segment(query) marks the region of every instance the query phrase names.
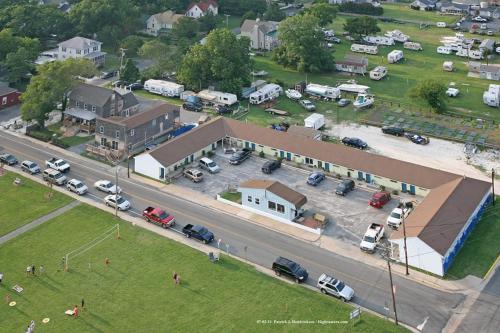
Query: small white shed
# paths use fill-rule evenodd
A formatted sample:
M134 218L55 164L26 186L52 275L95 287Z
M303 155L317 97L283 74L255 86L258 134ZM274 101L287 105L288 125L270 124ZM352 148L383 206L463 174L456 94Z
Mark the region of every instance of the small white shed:
M307 127L317 129L315 130L322 128L325 124L325 119L323 115L322 114L314 113L308 117L304 119L304 126Z
M443 64L443 69L444 71L448 71L450 72L454 70L454 66L452 61L445 61Z

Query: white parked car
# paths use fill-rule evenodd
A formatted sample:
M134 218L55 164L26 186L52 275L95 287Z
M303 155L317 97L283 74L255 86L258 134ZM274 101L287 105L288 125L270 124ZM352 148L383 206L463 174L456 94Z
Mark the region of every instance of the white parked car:
M66 185L67 189L72 192L79 194L77 195L82 195L88 192L88 188L83 182L76 179L71 179Z
M410 203L411 204L401 204L394 208L391 213L387 219L387 225L392 228L395 229L399 228L403 221L403 219L406 219L412 210L414 206Z
M480 16L475 16L477 17L473 17L472 20L472 21L477 22L488 22L488 20L487 19Z
M285 89L285 94L289 99L296 100L300 100L302 98L302 94L298 91L294 89L287 89L286 91Z
M121 188L116 186L111 182L107 180L98 180L98 181L94 183L94 187L99 190L104 192L112 194L116 194L118 191L118 195L121 191Z
M317 287L321 290L321 292L325 294L329 294L339 298L343 301L349 301L353 298L354 294L353 289L348 286L343 282L332 277L324 273L318 279Z
M459 93L459 89L453 88L448 88L446 92L447 96L452 97L456 97Z
M117 209L122 211L127 210L131 207L130 202L119 195L109 195L104 198L104 200L106 205L114 208L117 207L119 208Z
M27 172L31 174L36 174L40 172L41 172L40 167L34 162L27 160L26 160L21 163L21 170Z

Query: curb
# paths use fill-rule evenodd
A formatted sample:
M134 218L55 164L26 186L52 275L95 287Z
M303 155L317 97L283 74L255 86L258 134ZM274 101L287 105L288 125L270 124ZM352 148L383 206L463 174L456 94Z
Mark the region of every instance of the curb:
M486 273L483 278L483 282L484 281L488 280L489 276L494 269L497 265L497 264L500 260L500 255L499 255L494 262L490 267Z

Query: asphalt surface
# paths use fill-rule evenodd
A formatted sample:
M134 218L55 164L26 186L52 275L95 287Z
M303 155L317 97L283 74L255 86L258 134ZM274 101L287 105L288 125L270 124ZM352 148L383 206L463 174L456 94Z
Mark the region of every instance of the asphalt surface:
M367 265L322 249L317 246L270 230L230 215L225 214L189 201L183 198L177 198L147 185L122 177L119 182L124 197L131 201L132 210L124 214L140 215L143 208L150 205L162 207L175 216L177 223L176 228L177 232L187 223L204 225L214 233L217 239L221 239L225 251L227 243L231 253L263 266L270 267L277 256L283 256L295 260L308 270L309 274L308 284L314 285L319 275L324 272L328 273L344 281L355 290L355 303L384 315L388 313L385 307L392 307L389 279L387 271ZM413 327L420 325L425 322L422 332L441 332L455 309L465 298L463 294L443 292L406 279L401 276L393 275L397 300L397 311L399 320ZM14 154L19 160L29 159L43 166L44 160L51 156L57 156L65 159L72 165L68 177L83 180L90 188L97 179L114 180L114 170L108 166L89 160L61 154L40 144L16 137L4 132L0 132L0 153L7 152ZM101 202L105 194L92 188L87 196Z
M0 123L9 121L10 120L16 117L20 116L20 104L12 106L0 110Z

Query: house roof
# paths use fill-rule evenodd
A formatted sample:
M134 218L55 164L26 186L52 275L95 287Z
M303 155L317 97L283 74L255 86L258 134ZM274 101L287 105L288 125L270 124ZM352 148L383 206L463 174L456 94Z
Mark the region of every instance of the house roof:
M470 178L459 177L434 189L427 195L417 208L405 221L406 233L407 237L417 237L437 252L444 256L455 240L481 201L490 189L491 185L486 182ZM402 228L391 235L391 239L400 239L404 237Z
M0 96L4 96L11 93L16 92L17 92L17 90L13 88L6 86L0 85Z
M302 136L307 138L312 139L316 138L321 133L320 131L313 128L302 126L295 125L291 125L288 130L287 132L298 136Z
M260 19L254 20L246 19L243 23L241 27L241 33L251 33L255 26L258 26L258 29L262 31L265 34L276 30L279 24L279 22L273 21L266 21L258 20Z
M135 96L131 91L117 88L115 91L122 96L123 100L123 109L127 109L131 107L139 104L139 102Z
M103 106L113 94L113 90L101 87L88 84L82 83L73 88L68 96L72 99L79 100L92 101L92 104L98 106Z
M211 5L216 8L218 7L218 5L216 1L212 0L205 0L195 3L191 3L188 7L188 11L195 6L197 6L205 13L208 9L210 5Z
M89 48L98 44L102 44L101 42L94 40L82 37L77 36L65 41L58 44L58 46L69 48L80 49L84 49Z
M96 114L93 112L87 110L71 108L66 110L63 112L67 115L70 115L76 118L90 121L96 119Z
M239 184L239 189L243 188L262 189L270 192L276 195L293 204L296 208L300 208L302 206L307 202L307 198L302 194L296 191L277 181L252 179Z
M358 66L366 66L368 61L368 59L367 58L354 55L346 55L344 59L342 60L337 60L336 63L339 64L349 65Z
M483 72L497 73L500 72L500 65L496 64L492 64L488 65L484 64L481 64L480 67L480 71Z
M118 117L114 116L102 119L104 121L108 121L119 124L124 125L128 129L132 129L159 117L167 114L171 117L177 117L180 111L180 107L178 106L166 103L162 103L155 106L148 110L141 112L129 117Z
M148 20L151 19L155 18L158 23L162 24L175 24L181 17L185 16L181 14L176 14L176 13L170 10L164 12L155 14L151 16Z

